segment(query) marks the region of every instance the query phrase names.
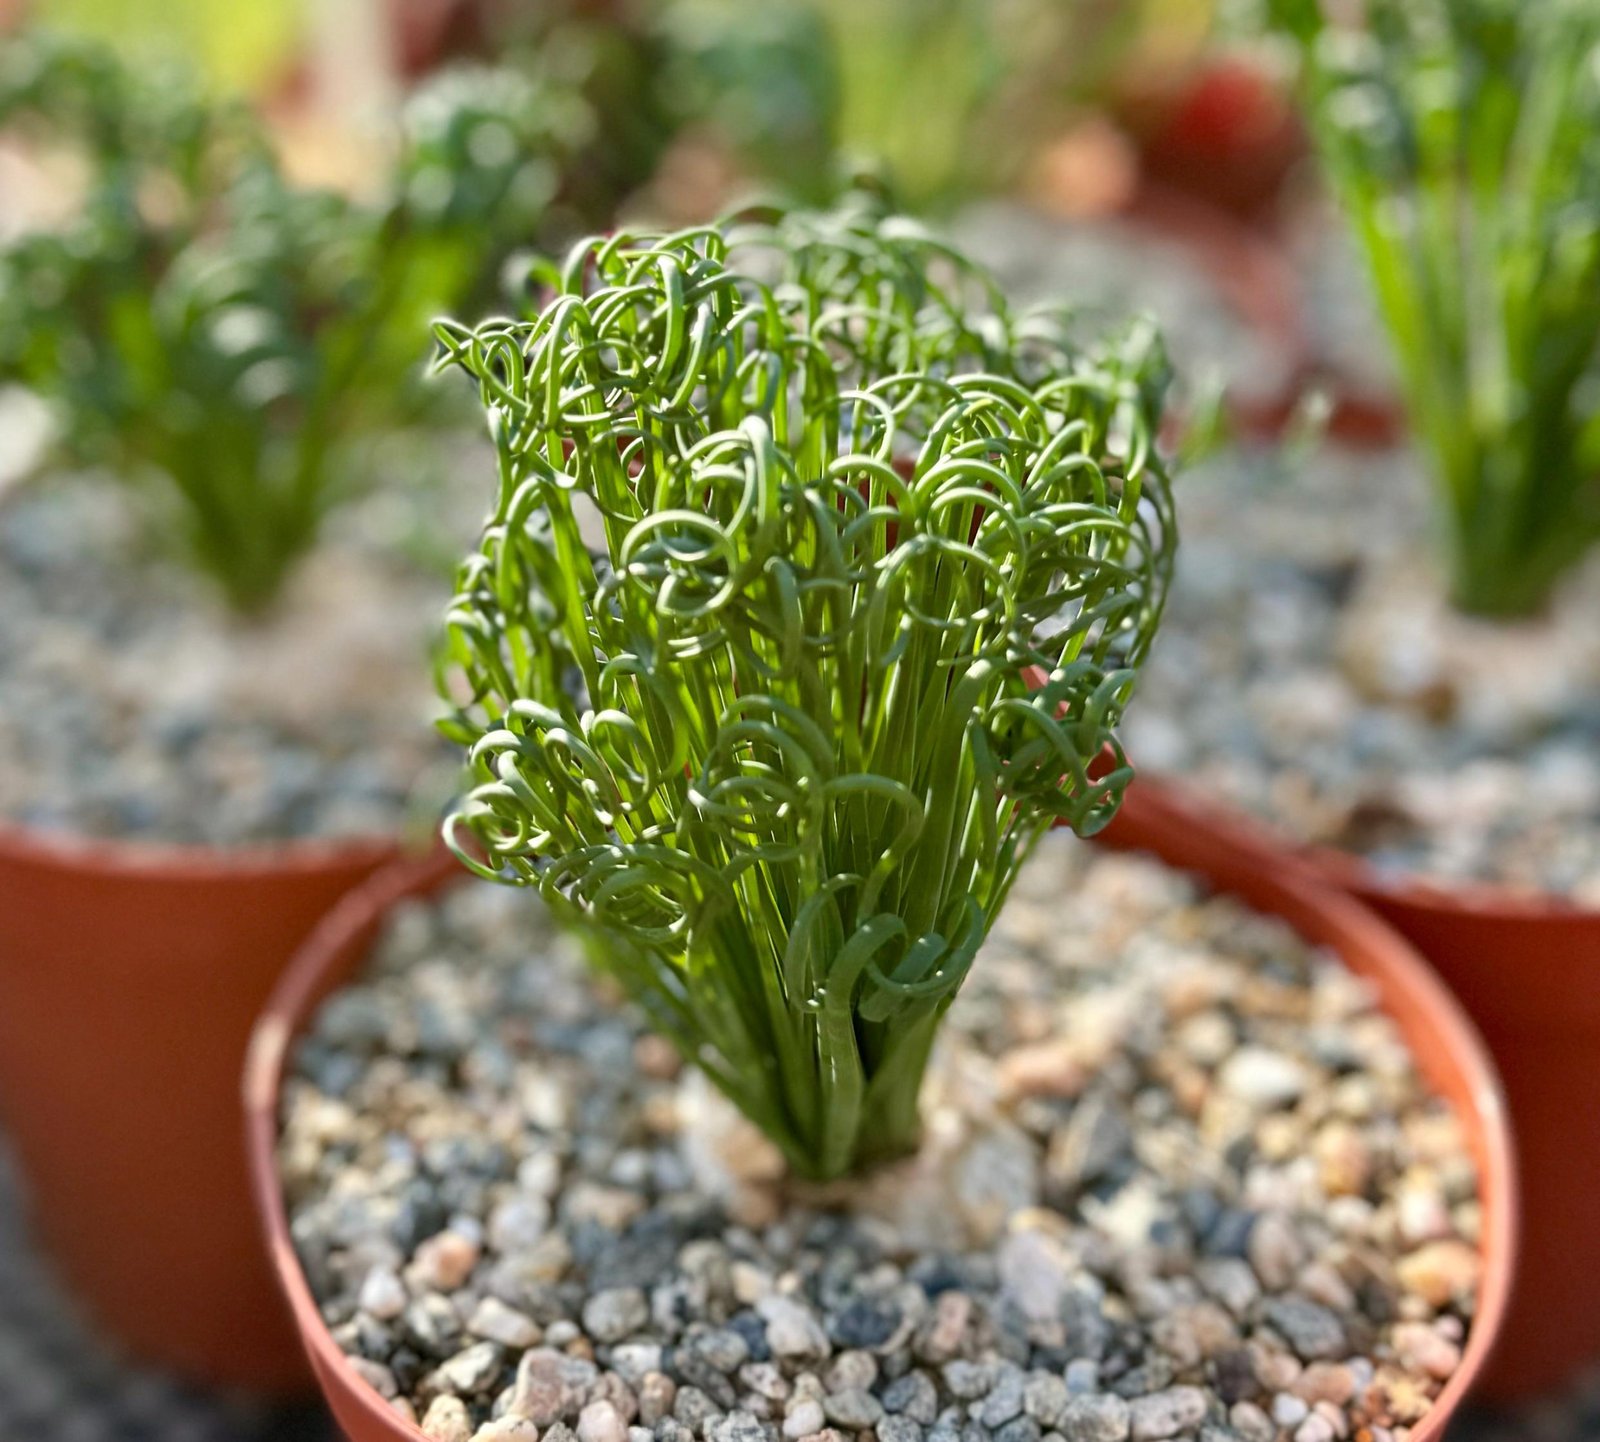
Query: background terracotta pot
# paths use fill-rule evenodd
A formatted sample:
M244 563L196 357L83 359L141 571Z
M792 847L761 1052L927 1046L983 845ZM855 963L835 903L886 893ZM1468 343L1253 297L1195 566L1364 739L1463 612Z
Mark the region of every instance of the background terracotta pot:
M1526 1225L1506 1333L1484 1378L1484 1394L1507 1401L1554 1388L1600 1357L1600 1065L1600 911L1487 886L1449 888L1412 878L1388 878L1358 856L1329 849L1301 847L1267 825L1171 787L1140 788L1134 811L1181 806L1195 831L1217 844L1257 852L1278 868L1293 867L1318 884L1335 886L1359 898L1409 940L1432 964L1486 1038L1504 1082L1519 1159L1519 1188Z
M341 895L398 854L393 842L315 843L228 851L57 840L21 829L0 828L0 1122L18 1155L37 1230L56 1265L100 1329L135 1357L200 1382L278 1392L308 1385L304 1361L256 1239L237 1118L237 1079L251 1025L295 947Z
M1514 1171L1501 1094L1485 1049L1456 1003L1404 942L1369 912L1336 892L1315 886L1282 865L1264 865L1260 851L1221 844L1149 789L1148 804L1128 806L1105 839L1113 846L1145 850L1264 911L1281 916L1307 939L1333 948L1353 970L1373 980L1432 1084L1455 1103L1463 1116L1482 1178L1485 1257L1478 1313L1459 1368L1424 1421L1410 1432L1411 1442L1435 1442L1483 1367L1501 1327L1511 1282L1517 1234ZM428 894L450 883L460 868L437 861L393 867L347 897L307 941L269 1003L252 1039L244 1079L247 1137L256 1203L275 1267L328 1403L351 1442L421 1442L421 1430L402 1421L352 1369L323 1322L293 1247L277 1165L279 1096L291 1045L323 998L359 970L393 906L403 898Z

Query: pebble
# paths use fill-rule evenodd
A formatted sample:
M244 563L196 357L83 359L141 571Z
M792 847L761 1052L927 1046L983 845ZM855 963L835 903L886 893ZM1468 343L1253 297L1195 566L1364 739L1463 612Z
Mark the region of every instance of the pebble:
M1200 1389L1192 1386L1177 1386L1150 1395L1137 1398L1129 1404L1129 1434L1134 1442L1157 1442L1198 1427L1207 1415L1208 1405L1206 1394Z
M617 1342L642 1329L649 1322L650 1313L649 1304L642 1289L629 1287L611 1289L594 1294L584 1305L582 1319L584 1329L597 1340L603 1342Z
M772 1296L764 1299L756 1308L766 1324L766 1340L773 1353L782 1359L818 1359L826 1357L832 1348L825 1329L810 1309L788 1297Z
M1272 1326L1283 1335L1301 1358L1307 1360L1328 1359L1338 1355L1345 1349L1345 1330L1338 1317L1326 1307L1293 1294L1272 1299L1264 1306L1265 1317Z
M524 1351L536 1345L542 1338L541 1329L532 1319L510 1307L494 1296L486 1296L478 1302L468 1321L468 1330L475 1335L518 1352Z
M476 1267L482 1252L477 1243L457 1232L446 1230L420 1244L407 1271L423 1286L442 1292L453 1292L463 1285Z
M1397 1276L1403 1287L1419 1296L1433 1308L1443 1308L1458 1298L1470 1295L1478 1285L1481 1269L1481 1262L1477 1251L1464 1241L1451 1239L1431 1242L1402 1258L1396 1265Z
M1222 1091L1252 1106L1268 1109L1289 1106L1303 1095L1309 1084L1306 1067L1301 1061L1265 1047L1247 1046L1236 1050L1218 1071L1217 1082Z
M590 1403L580 1411L576 1427L577 1442L627 1442L628 1436L627 1425L610 1402L601 1400Z
M803 1398L798 1400L786 1415L782 1430L786 1438L797 1439L812 1435L822 1430L826 1420L823 1405L815 1399Z
M1072 1397L1062 1410L1056 1425L1066 1442L1122 1442L1129 1437L1132 1424L1132 1411L1129 1403L1120 1397L1110 1394Z
M435 1398L426 1411L420 1424L423 1435L433 1442L470 1442L474 1431L466 1406L458 1397L442 1395Z

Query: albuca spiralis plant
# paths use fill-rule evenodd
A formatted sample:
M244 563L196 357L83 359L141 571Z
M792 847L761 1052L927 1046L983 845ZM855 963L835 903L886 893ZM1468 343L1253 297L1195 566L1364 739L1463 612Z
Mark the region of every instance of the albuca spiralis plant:
M1155 446L1168 378L1158 337L1142 324L1104 344L1080 345L1061 311L1012 315L982 271L911 223L853 199L831 213L766 214L669 235L622 233L590 241L535 276L548 298L530 319L438 327L442 361L477 382L499 457L499 495L479 549L461 569L441 662L449 735L470 748L472 789L445 831L465 863L485 877L539 888L560 916L597 927L601 963L805 1176L830 1177L915 1146L918 1090L936 1030L1032 846L1053 823L1091 834L1110 820L1132 775L1114 731L1163 608L1175 539L1167 474Z
M156 502L159 522L241 613L266 608L333 508L365 479L365 441L416 420L430 400L410 380L425 370L427 324L440 309L468 304L512 244L533 232L556 190L565 135L585 122L567 98L526 77L488 71L442 77L410 102L402 145L376 203L297 187L284 175L263 129L243 106L214 100L179 66L134 69L96 42L40 32L7 42L0 52L0 123L81 153L88 171L85 200L63 227L30 232L0 247L0 380L27 385L52 405L67 458L100 465L143 487Z
M1600 538L1600 5L1593 0L1377 0L1338 9L1319 0L1268 0L1275 20L1301 51L1311 111L1332 184L1354 224L1394 346L1412 418L1438 469L1457 605L1475 613L1514 615L1539 610L1560 576Z

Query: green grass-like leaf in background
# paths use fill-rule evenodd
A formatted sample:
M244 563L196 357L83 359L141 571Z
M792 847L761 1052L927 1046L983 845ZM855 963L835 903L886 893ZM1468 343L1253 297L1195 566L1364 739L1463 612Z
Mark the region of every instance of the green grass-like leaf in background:
M1413 423L1436 468L1456 602L1469 611L1513 616L1539 610L1560 578L1600 537L1600 4L1595 0L1368 0L1362 26L1331 21L1319 0L1268 0L1275 20L1301 50L1309 102L1329 176L1360 241L1393 344Z

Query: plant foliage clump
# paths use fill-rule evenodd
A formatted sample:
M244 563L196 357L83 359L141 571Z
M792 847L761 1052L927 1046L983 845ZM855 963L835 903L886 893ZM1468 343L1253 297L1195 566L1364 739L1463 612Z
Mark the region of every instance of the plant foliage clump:
M980 270L909 221L851 202L834 212L767 215L669 235L624 233L590 241L537 275L549 298L531 319L439 327L443 365L462 367L479 385L499 457L499 498L450 609L442 686L454 699L445 732L470 748L473 789L445 831L469 866L501 881L538 886L561 915L600 926L603 962L673 1040L809 1175L828 1177L915 1145L918 1089L934 1034L1032 845L1057 822L1091 834L1110 820L1132 775L1114 731L1161 614L1175 542L1167 473L1155 447L1168 375L1157 335L1142 323L1107 343L1080 345L1064 312L1011 313Z
M189 555L241 612L267 606L333 506L353 490L363 468L360 441L413 420L425 400L411 381L425 355L417 339L440 308L470 304L511 244L533 232L558 186L564 137L585 119L534 80L497 71L446 76L412 100L398 156L375 204L290 183L257 119L243 106L212 100L180 66L135 70L94 42L33 32L0 51L0 125L22 128L48 146L75 148L87 162L87 195L64 227L27 233L0 248L0 380L26 385L52 404L67 455L152 486Z
M1320 0L1268 0L1275 19L1301 50L1312 111L1329 175L1355 226L1394 345L1412 417L1438 468L1458 605L1475 612L1513 615L1538 610L1561 575L1600 538L1600 5L1593 0L1366 0L1360 23L1336 22Z

